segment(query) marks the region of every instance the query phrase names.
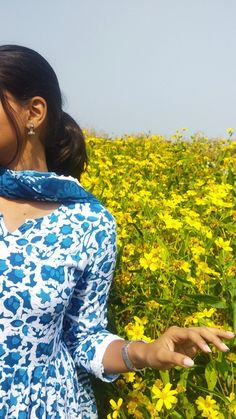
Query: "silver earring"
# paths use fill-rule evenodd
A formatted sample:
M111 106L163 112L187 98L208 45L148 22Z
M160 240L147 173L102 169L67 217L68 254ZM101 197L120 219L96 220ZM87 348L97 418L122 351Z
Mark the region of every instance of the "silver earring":
M34 125L32 124L31 123L28 129L28 135L32 136L35 135Z

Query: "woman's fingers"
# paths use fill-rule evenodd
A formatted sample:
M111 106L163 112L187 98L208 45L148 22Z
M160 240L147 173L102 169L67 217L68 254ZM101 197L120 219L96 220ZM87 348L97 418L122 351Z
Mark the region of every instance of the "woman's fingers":
M211 350L207 343L213 343L220 351L225 352L229 349L222 341L221 339L230 339L234 337L233 333L214 328L202 327L183 328L175 326L172 326L159 338L155 342L151 343L146 346L147 351L146 356L147 365L152 368L163 369L168 369L174 366L187 367L191 367L195 364L191 358L200 350L206 353L210 353Z
M215 345L219 350L225 352L230 349L220 340L224 338L229 339L234 337L233 333L214 328L203 327L187 328L174 327L176 326L169 328L167 332L177 347L180 346L184 347L187 343L195 345L204 352L209 353L212 351L206 342L211 343Z
M221 351L225 352L229 350L228 346L224 343L223 343L221 339L229 339L235 336L224 331L222 331L218 329L203 327L202 327L198 329L200 333L202 338L206 341L213 344ZM207 345L209 349L210 349L208 345ZM209 352L212 350L208 351Z
M182 346L186 345L186 341L188 341L188 342L202 350L204 352L209 353L212 351L211 350L206 341L202 336L200 330L200 328L193 329L189 328L190 329L185 329L186 333L186 338L181 337L179 338L184 340L183 341ZM183 335L183 332L180 334Z
M158 357L158 361L161 365L161 369L165 369L170 368L174 366L178 366L188 368L193 366L194 365L194 361L189 357L180 353L170 351L164 348L160 348L157 357Z
M206 329L215 335L222 339L231 339L235 336L234 332L230 331L227 331L220 329L208 327L204 327L204 329Z

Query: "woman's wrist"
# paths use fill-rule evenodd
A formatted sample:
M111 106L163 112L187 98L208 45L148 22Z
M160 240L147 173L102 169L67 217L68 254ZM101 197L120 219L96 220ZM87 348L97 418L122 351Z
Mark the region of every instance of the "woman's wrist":
M125 351L128 358L128 365L132 366L134 368L129 368L130 370L143 369L147 367L146 355L147 351L147 342L143 340L135 340L127 342L126 347L126 351L123 350L123 354L125 354Z

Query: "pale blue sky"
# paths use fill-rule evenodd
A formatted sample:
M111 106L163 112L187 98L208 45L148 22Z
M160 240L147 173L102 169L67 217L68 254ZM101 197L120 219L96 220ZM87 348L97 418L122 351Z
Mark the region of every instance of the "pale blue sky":
M207 136L225 136L227 127L236 127L236 0L230 0L40 0L1 0L0 44L15 43L30 47L41 53L50 63L56 71L65 99L65 110L75 117L82 128L90 127L99 131L104 131L113 136L141 132L148 132L169 135L179 128L188 126L190 135L198 131L204 132Z

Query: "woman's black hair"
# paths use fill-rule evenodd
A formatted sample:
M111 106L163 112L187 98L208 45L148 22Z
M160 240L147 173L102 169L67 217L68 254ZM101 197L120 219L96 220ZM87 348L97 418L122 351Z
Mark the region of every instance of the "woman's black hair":
M70 175L76 175L79 179L81 174L86 168L88 161L85 144L84 134L79 126L72 117L62 110L62 97L57 77L54 71L47 61L37 52L29 48L17 45L2 45L0 48L0 100L10 122L15 130L17 138L17 152L15 159L21 147L22 141L21 134L17 122L16 117L6 97L7 91L20 103L25 103L35 96L39 96L45 99L47 103L47 131L44 145L48 170L53 171L59 174Z

